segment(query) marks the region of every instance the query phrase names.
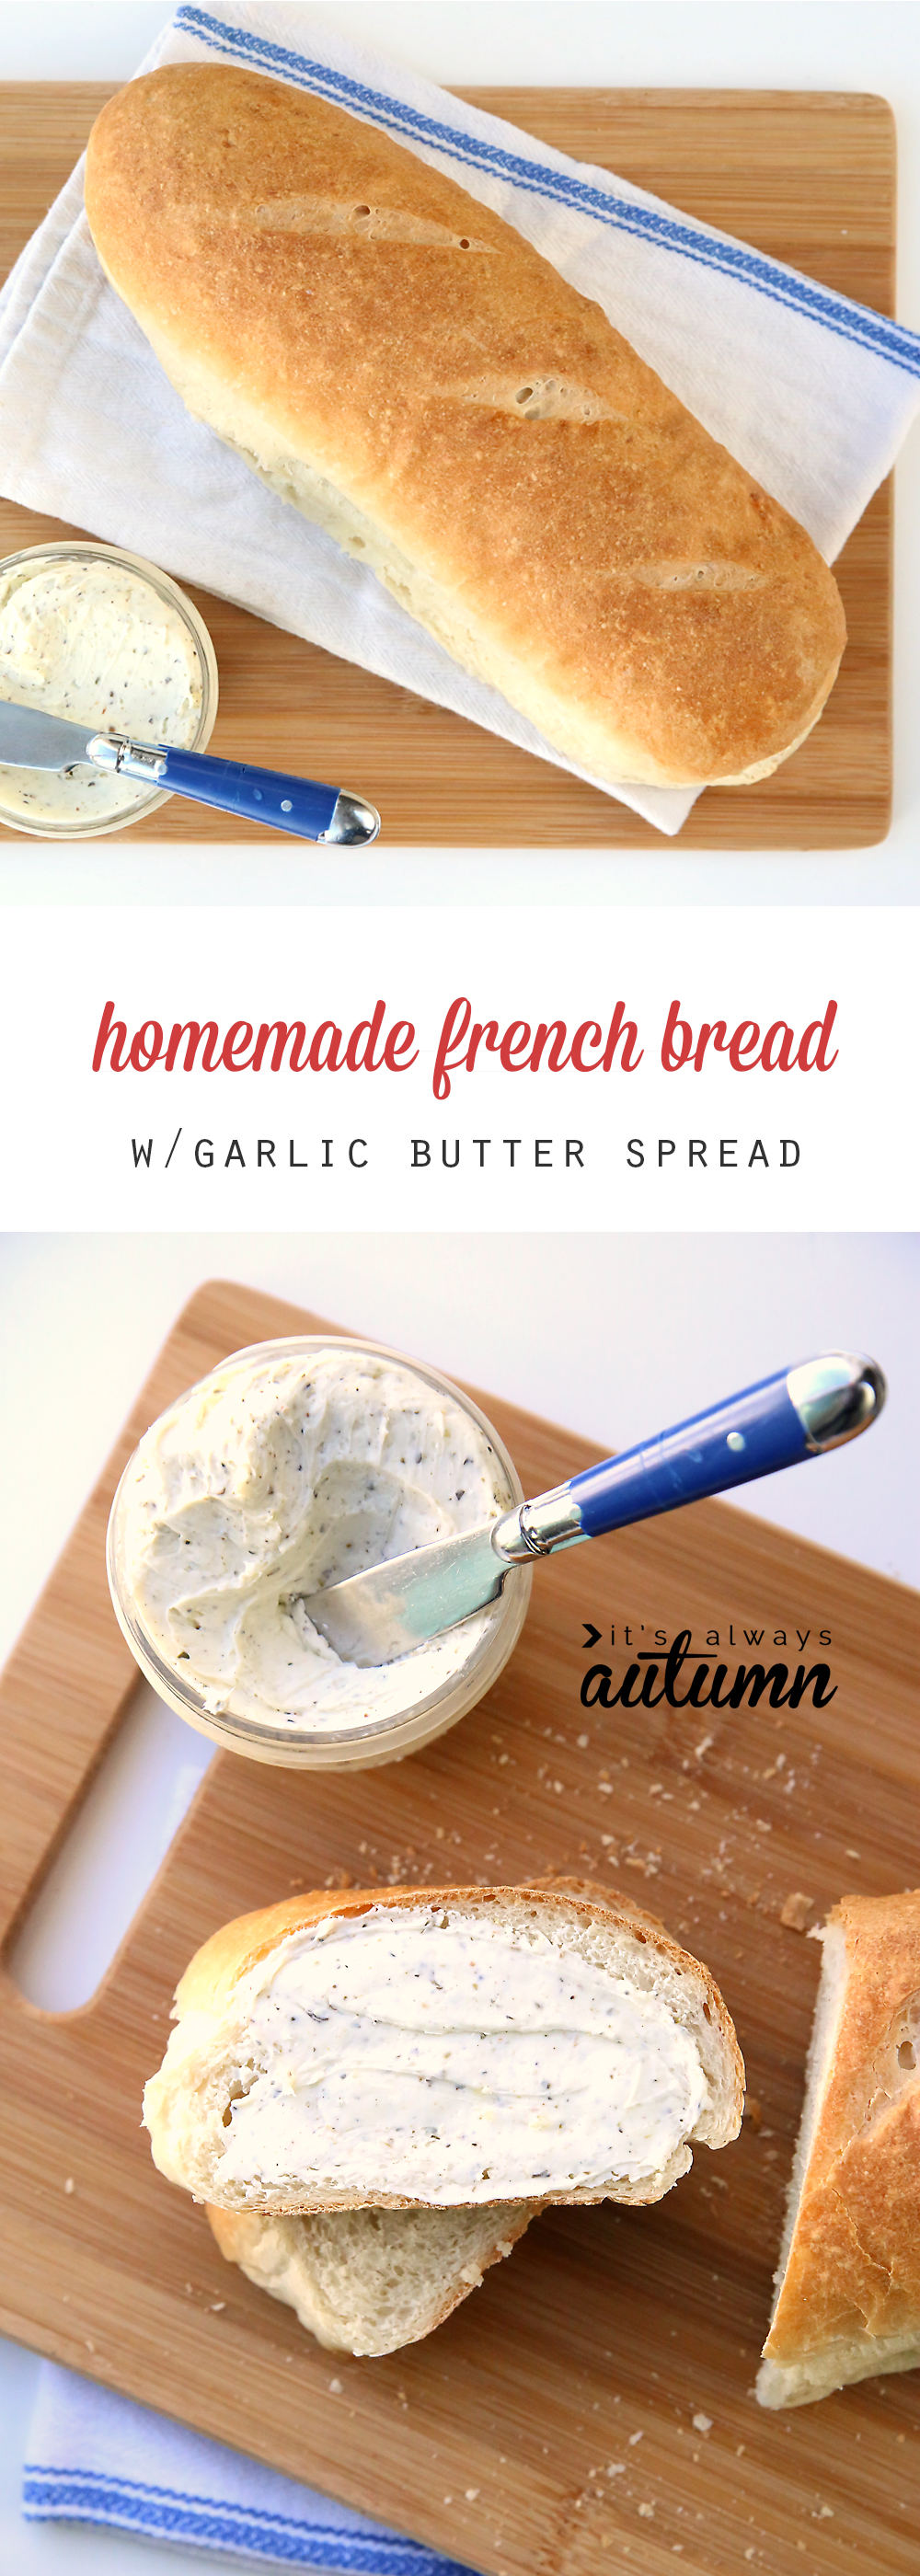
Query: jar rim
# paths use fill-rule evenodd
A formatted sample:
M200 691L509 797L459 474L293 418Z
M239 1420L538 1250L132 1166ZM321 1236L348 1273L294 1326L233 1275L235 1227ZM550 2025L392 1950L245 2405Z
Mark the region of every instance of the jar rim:
M209 743L218 712L219 678L216 654L211 634L199 609L174 576L131 549L89 538L76 537L45 541L16 551L0 559L0 582L15 566L48 559L66 561L98 557L141 576L159 597L180 611L194 647L200 673L202 694L196 734L188 748L202 753ZM170 789L155 788L112 816L70 823L62 816L48 822L37 818L26 821L6 810L0 795L0 826L29 838L58 840L95 839L128 829L169 800Z
M465 1666L404 1712L338 1728L287 1728L231 1710L211 1713L200 1690L177 1674L155 1645L128 1594L120 1555L128 1478L138 1453L135 1447L123 1471L112 1504L106 1540L107 1571L116 1617L142 1673L173 1710L226 1749L286 1768L347 1767L349 1763L385 1761L431 1741L475 1705L496 1680L520 1634L530 1595L532 1571L528 1565L511 1567L486 1628ZM228 1368L281 1354L336 1349L393 1360L441 1394L450 1396L486 1432L509 1488L509 1508L525 1499L520 1478L500 1434L472 1396L442 1373L399 1349L360 1336L333 1332L272 1337L232 1351L163 1408L159 1422Z

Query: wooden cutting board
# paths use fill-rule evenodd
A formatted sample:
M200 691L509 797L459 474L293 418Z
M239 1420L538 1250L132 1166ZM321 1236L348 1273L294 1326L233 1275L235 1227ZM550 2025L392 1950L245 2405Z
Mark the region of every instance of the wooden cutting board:
M883 100L858 94L514 89L464 91L475 104L578 158L603 166L833 288L889 314L894 311L895 143L892 114ZM196 589L218 656L222 702L211 748L217 753L341 780L374 799L390 843L502 847L667 848L673 845L622 805L463 720ZM891 492L879 491L836 565L850 637L838 682L816 733L770 780L752 788L708 790L677 837L679 847L786 849L874 845L888 829L891 788ZM109 86L12 85L0 93L0 273L4 274L73 166ZM257 827L175 801L132 829L133 838L177 841L261 839ZM0 555L74 530L0 501Z
M492 2576L592 2576L605 2564L661 2576L679 2553L685 2573L915 2576L920 2483L920 2377L880 2379L792 2415L764 2415L751 2399L798 2116L819 1953L782 1915L792 1894L817 1921L842 1890L889 1891L917 1881L916 1596L720 1504L702 1504L540 1567L522 1641L490 1698L429 1751L374 1773L297 1775L219 1755L102 1988L85 2009L55 2017L25 2005L7 1973L0 1984L4 2079L0 2132L0 2327L60 2360L339 2496ZM551 1870L586 1874L643 1899L712 1966L739 2027L752 2100L741 2136L648 2211L596 2208L548 2213L434 2338L384 2361L357 2361L323 2353L283 2310L221 2261L201 2210L157 2175L138 2124L141 2084L163 2053L173 1987L192 1950L218 1922L304 1885L510 1880ZM109 1606L102 1553L109 1501L129 1450L152 1415L232 1348L318 1321L249 1290L213 1283L197 1293L175 1327L0 1684L0 1920L6 1950L130 1697L134 1668ZM822 1713L585 1710L581 1675L604 1651L617 1681L627 1666L631 1640L689 1627L697 1644L714 1628L731 1672L752 1629L775 1631L809 1630L808 1665L824 1628L835 1696ZM485 1397L529 1491L547 1487L596 1455L587 1443Z

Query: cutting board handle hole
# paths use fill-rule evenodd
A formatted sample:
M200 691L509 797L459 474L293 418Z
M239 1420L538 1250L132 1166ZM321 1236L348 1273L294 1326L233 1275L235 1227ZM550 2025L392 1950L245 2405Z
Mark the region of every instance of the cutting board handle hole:
M73 1820L72 1826L18 1931L6 1963L16 1985L29 2002L53 2013L69 2013L88 2003L104 1979L183 1821L216 1749L213 1744L183 1723L156 1695L147 1681L139 1679L122 1721Z

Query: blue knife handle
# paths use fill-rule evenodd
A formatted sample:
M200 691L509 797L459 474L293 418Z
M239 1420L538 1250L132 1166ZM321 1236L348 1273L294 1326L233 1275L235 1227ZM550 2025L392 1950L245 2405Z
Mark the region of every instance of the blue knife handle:
M570 1479L569 1491L579 1507L582 1535L592 1537L726 1490L800 1462L816 1453L787 1389L787 1371L782 1371L654 1438Z
M160 747L166 756L160 784L183 797L314 841L321 838L330 825L338 800L339 790L294 776L172 747Z

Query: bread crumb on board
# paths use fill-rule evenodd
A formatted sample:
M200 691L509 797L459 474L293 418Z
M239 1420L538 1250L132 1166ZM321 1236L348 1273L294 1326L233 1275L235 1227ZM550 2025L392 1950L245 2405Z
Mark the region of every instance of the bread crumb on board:
M806 1931L814 1905L814 1899L799 1891L792 1891L786 1898L780 1910L780 1921L784 1926L800 1931Z

